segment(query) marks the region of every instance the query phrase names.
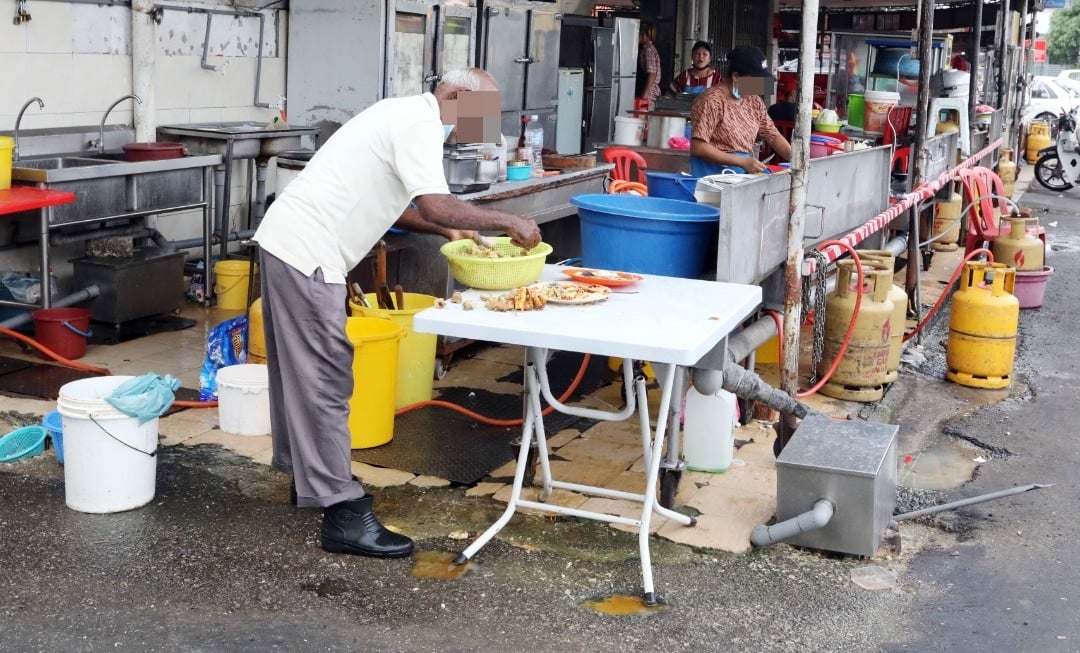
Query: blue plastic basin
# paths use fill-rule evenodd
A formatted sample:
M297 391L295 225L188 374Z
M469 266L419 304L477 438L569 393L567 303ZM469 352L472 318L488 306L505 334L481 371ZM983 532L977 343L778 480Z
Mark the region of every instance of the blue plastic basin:
M654 197L673 199L693 202L696 201L694 194L698 178L677 173L663 172L646 172L648 195Z
M702 273L709 245L714 241L719 219L719 210L712 206L665 198L618 195L589 194L573 197L570 202L578 208L581 233L583 265L595 268L696 279Z
M58 462L63 464L64 460L63 455L63 438L62 415L57 411L53 411L44 416L42 420L42 425L48 432L52 442Z

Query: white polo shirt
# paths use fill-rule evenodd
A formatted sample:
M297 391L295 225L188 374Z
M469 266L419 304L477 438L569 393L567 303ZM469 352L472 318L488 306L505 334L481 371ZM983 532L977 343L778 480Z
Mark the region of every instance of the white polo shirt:
M254 236L260 247L309 277L320 266L327 283L344 283L347 275L387 231L415 197L427 194L449 194L442 166L443 129L437 101L431 93L416 96L381 100L351 119L334 133L270 206Z

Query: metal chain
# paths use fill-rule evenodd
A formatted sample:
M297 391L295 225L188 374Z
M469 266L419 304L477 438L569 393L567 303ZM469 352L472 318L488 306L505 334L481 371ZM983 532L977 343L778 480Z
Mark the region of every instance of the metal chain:
M823 357L824 345L824 335L827 287L826 286L828 260L822 252L815 250L809 254L815 261L815 270L812 276L803 276L803 297L801 322L805 322L812 307L814 314L812 361L810 373L810 384L817 383L817 370Z

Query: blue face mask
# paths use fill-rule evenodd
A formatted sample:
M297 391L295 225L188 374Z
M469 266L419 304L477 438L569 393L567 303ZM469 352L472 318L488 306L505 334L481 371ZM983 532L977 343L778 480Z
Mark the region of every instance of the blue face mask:
M741 99L741 95L737 87L733 85L732 88L732 93L733 97L737 100Z
M448 139L455 126L453 125L443 125L444 133L444 143Z

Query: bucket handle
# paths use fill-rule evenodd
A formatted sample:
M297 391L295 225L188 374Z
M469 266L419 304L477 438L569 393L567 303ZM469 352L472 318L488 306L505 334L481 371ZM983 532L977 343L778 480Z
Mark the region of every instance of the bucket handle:
M100 423L94 419L93 415L88 413L87 415L91 421L101 429L108 436L126 447L135 451L151 457L155 457L157 452L157 448L150 452L147 452L131 445L115 436L111 433Z
M69 322L64 320L61 324L65 327L77 334L84 337L88 338L92 336L93 334L92 330L88 330L84 332L80 330Z
M215 295L221 295L226 294L238 286L241 282L245 280L246 275L238 277L227 289L215 280L214 291Z

